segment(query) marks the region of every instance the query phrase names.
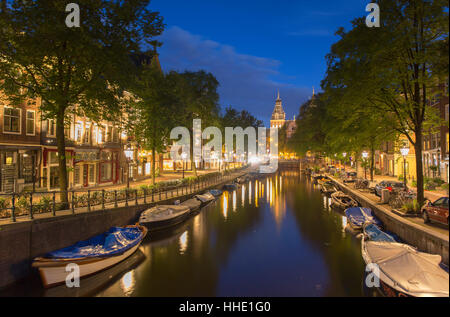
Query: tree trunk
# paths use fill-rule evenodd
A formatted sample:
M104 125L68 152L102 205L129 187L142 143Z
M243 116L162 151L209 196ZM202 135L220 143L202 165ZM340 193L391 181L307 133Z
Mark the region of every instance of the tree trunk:
M370 170L370 176L372 183L374 179L374 174L375 158L375 151L373 143L371 146L371 153Z
M417 200L420 206L422 206L424 202L424 183L423 172L422 149L422 144L423 140L422 132L421 128L416 130L415 132L415 136L416 138L414 146L415 152L416 165L417 183Z
M155 176L156 170L156 156L155 158L156 154L155 147L153 147L152 150L152 184L155 185L156 175Z
M58 152L59 172L59 182L60 196L60 200L64 207L67 207L68 201L68 195L67 191L68 187L68 180L66 160L65 141L65 135L64 114L64 110L60 110L57 115L56 122L57 148Z

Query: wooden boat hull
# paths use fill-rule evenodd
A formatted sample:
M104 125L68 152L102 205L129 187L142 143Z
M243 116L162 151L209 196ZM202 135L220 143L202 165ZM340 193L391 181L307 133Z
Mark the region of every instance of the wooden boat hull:
M150 230L150 231L154 231L161 230L177 225L181 223L189 217L190 213L191 212L187 212L172 218L158 221L146 222L141 222L140 224L144 226Z
M32 266L38 268L41 279L45 288L48 288L65 283L70 271L65 271L68 264L77 264L79 268L79 277L81 278L92 275L111 267L131 256L139 247L142 241L147 233L147 229L145 227L139 226L143 233L143 238L139 243L122 253L115 256L100 258L68 259L55 260L53 259L38 258L33 262Z

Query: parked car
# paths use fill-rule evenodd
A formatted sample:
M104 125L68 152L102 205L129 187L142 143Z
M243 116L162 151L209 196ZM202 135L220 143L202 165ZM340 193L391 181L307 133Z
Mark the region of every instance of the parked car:
M381 197L381 193L383 189L388 189L390 192L395 191L407 190L404 183L403 182L389 181L382 181L375 185L375 195Z
M357 173L355 172L345 172L342 178L344 183L346 183L355 182L357 178Z
M425 223L432 221L447 225L449 224L448 220L449 216L449 197L441 197L432 203L430 202L426 204L422 207L422 216Z

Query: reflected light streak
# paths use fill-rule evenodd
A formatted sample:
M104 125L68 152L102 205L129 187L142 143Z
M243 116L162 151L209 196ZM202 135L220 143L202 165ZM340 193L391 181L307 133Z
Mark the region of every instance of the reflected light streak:
M228 203L228 192L225 192L225 193L222 198L223 198L223 201L222 210L224 218L227 219Z
M186 252L187 247L188 235L188 231L186 231L180 236L179 241L180 249L179 247L180 254L184 254L185 250Z
M241 204L243 208L245 205L245 185L242 185L242 191L241 195L242 199L242 203Z
M237 209L237 195L236 191L237 190L233 191L233 198L232 196L233 202L233 211L235 212Z
M131 271L126 273L122 278L120 284L120 286L123 291L125 296L129 296L133 293L135 285L135 283L134 270Z

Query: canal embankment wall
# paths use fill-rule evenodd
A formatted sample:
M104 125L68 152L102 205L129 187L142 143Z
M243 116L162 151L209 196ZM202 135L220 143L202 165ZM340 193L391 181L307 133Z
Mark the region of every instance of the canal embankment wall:
M121 226L136 223L143 211L157 204L173 204L175 200L183 201L198 193L223 185L248 172L243 172L220 182L187 195L183 195L152 203L141 204L72 214L71 212L61 215L0 225L0 289L4 288L19 281L29 275L32 271L31 263L34 258L55 250L69 246L79 241L85 240L106 231L113 226Z
M425 227L415 223L392 212L384 206L380 205L357 191L347 186L338 180L330 176L329 176L332 181L336 183L346 194L350 195L359 202L361 206L371 208L379 219L383 222L385 229L396 234L404 241L409 244L418 248L418 250L433 254L440 254L443 262L447 265L449 265L449 235L444 234Z

